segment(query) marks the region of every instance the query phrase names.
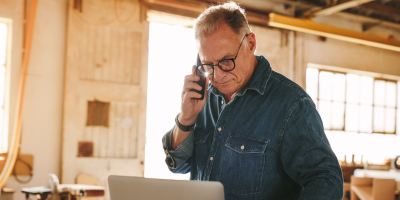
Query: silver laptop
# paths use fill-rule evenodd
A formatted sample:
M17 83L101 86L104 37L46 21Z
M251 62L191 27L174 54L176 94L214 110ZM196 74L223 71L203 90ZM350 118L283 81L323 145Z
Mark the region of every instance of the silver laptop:
M224 200L224 193L223 186L220 182L206 181L197 181L175 180L155 179L138 177L116 176L108 176L108 182L111 200L187 200Z

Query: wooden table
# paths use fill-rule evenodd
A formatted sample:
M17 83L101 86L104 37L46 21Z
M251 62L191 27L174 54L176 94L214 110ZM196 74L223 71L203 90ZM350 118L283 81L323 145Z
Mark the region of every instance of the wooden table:
M58 186L60 198L63 200L64 199L73 200L82 198L87 197L103 197L105 192L105 188L101 186L97 186L78 184L61 184Z

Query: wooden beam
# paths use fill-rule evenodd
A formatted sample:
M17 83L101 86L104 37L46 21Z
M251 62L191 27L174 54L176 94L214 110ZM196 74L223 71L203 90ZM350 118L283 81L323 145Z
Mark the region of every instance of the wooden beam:
M326 8L316 11L312 13L312 16L326 16L331 15L334 13L339 12L343 10L361 5L370 2L374 0L352 0L350 1L349 1L339 4Z
M353 20L355 20L362 23L368 22L369 23L376 23L380 25L400 30L400 24L383 20L365 16L350 13L342 12L338 12L333 15L345 18L349 18ZM272 0L270 1L277 2L287 4L294 6L296 6L296 8L306 8L313 11L323 9L322 7L303 1L280 0L279 0ZM375 2L371 2L369 3L363 4L362 6L370 7L371 3L375 8L379 7L382 7L382 5L377 6ZM391 7L385 6L384 10L391 10L388 12L393 12L393 11L397 13L398 9L393 10L393 8Z
M26 83L26 76L28 71L32 42L37 8L38 0L32 0L31 3L29 15L25 37L24 52L23 56L21 69L20 73L17 97L14 125L12 135L10 147L4 168L1 172L0 177L0 188L2 188L10 175L14 167L18 154L20 146L21 138L23 111L24 95Z
M400 52L400 41L392 39L387 39L377 36L348 30L325 25L316 23L310 20L303 20L271 13L269 16L270 18L269 25L273 27L281 28L290 30L312 34L330 38L336 39L359 44L371 46L384 49L396 51Z
M362 6L365 7L370 8L372 9L383 12L388 13L390 13L400 15L400 9L392 7L387 6L374 2L369 2L371 3L367 3Z
M209 2L181 0L141 0L150 10L154 10L174 14L181 15L189 17L197 18L203 11L211 5ZM268 16L269 12L264 12L246 9L246 18L250 24L264 26L268 26Z

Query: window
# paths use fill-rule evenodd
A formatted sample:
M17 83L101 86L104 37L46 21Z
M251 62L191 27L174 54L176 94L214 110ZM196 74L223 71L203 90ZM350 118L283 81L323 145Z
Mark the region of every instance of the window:
M152 178L177 179L189 179L189 174L174 174L169 171L165 163L165 155L162 146L161 137L168 131L172 129L175 123L174 119L180 111L181 99L184 77L191 73L191 68L196 60L197 50L194 38L194 33L192 29L179 26L175 26L151 22L149 34L149 55L147 105L146 136L145 169L145 177Z
M8 148L8 103L7 99L8 95L8 86L7 82L8 78L7 74L9 61L8 62L9 55L8 57L9 48L8 50L9 45L10 25L10 21L6 19L0 18L0 153L4 153L7 152Z
M376 159L391 158L400 153L396 147L396 142L400 142L399 125L399 88L400 82L393 79L386 79L378 77L361 75L363 73L348 73L340 71L328 70L313 64L312 66L317 68L308 67L306 73L306 85L307 91L315 103L322 119L325 131L332 147L339 159L344 157L349 158L354 154L360 162L362 157L370 161L381 162Z

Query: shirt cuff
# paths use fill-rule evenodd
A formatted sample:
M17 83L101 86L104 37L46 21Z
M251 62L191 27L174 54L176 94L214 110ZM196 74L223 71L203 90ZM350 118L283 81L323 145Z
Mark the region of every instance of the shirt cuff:
M193 153L194 143L194 135L193 130L190 134L175 150L172 150L172 136L174 128L168 132L163 136L162 140L164 152L166 156L165 162L169 168L174 169L180 165L188 161L190 157L191 157Z

